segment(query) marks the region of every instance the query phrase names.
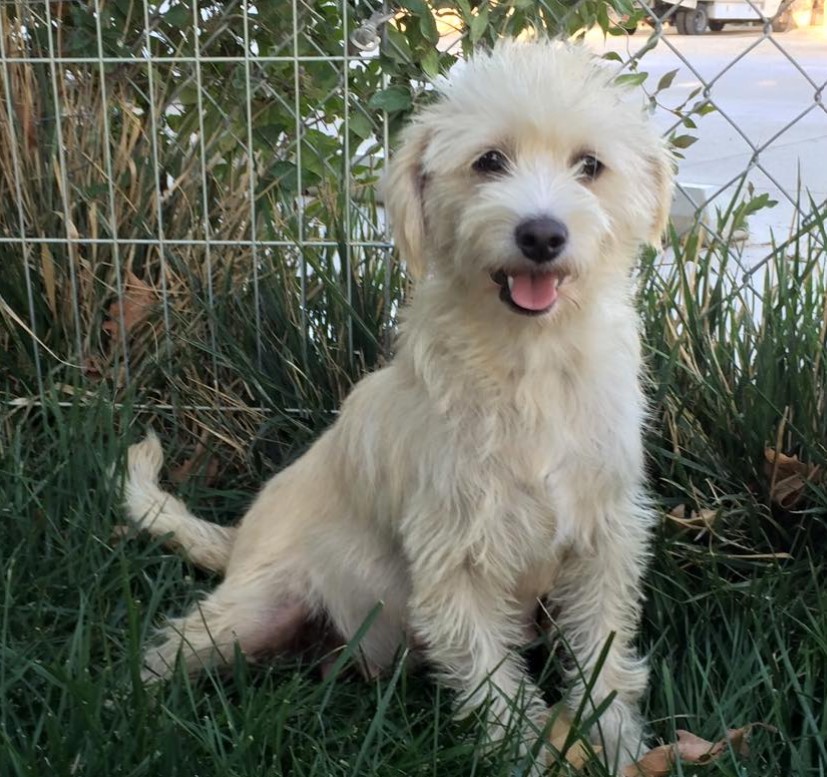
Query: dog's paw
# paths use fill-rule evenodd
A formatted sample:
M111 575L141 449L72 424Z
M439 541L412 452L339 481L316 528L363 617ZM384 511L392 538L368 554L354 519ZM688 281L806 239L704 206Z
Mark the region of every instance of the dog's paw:
M153 431L149 431L144 440L129 447L127 457L128 480L133 483L154 482L158 479L163 463L163 450L159 439Z
M161 669L158 667L144 665L141 670L140 677L142 684L147 688L157 685L167 680L173 672L169 669Z
M172 676L177 660L179 645L166 641L149 647L143 655L140 675L142 683L147 687L164 682Z
M153 432L149 432L143 441L129 447L127 454L126 473L123 492L124 504L130 524L138 529L149 528L155 522L164 503L164 495L157 482L163 463L163 453L160 441Z
M643 742L643 724L637 709L631 705L616 699L602 715L592 730L592 739L603 748L603 759L611 769L619 769L635 761L645 749Z

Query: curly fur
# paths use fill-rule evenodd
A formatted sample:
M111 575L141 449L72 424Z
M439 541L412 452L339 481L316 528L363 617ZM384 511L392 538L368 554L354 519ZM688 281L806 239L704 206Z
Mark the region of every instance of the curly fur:
M638 749L642 730L636 704L647 683L647 666L634 650L652 515L645 496L641 434L645 410L639 383L641 356L630 274L640 246L658 239L668 215L672 181L670 157L642 110L582 48L559 42L505 43L471 58L438 84L439 99L418 114L406 131L386 178L385 197L399 251L419 280L405 316L394 362L362 379L344 403L338 420L303 457L269 481L235 530L206 524L157 487L161 448L153 435L130 450L126 502L131 519L156 534L173 533L173 541L197 563L225 573L224 581L188 615L168 623L146 656L147 677L166 676L178 657L191 670L231 658L235 643L250 656L281 649L304 620L325 616L345 639L352 637L378 601L384 606L360 645L367 668L388 668L401 644L420 650L441 681L458 691L460 714L482 709L492 741L509 725L522 726L527 747L549 713L513 647L519 645L538 600L553 604L561 631L586 677L609 639L613 642L592 690L592 704L616 693L596 732L613 762L629 761ZM548 214L566 225L570 240L553 265L562 279L557 300L544 315L522 316L503 302L492 272L534 272L515 244L514 227L523 220ZM497 175L479 175L473 161L493 147L509 158L509 169ZM595 180L584 179L576 160L592 152L606 167ZM583 697L582 674L572 671L569 703L575 707Z

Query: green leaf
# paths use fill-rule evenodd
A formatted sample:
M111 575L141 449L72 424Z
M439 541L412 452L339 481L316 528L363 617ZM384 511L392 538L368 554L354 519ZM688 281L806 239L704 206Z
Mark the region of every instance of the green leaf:
M425 12L419 16L419 26L422 36L431 44L436 45L440 39L435 20L430 10L426 8Z
M406 110L410 108L412 104L410 93L406 90L397 86L393 86L376 93L369 101L369 106L375 110L384 110L390 112L396 112Z
M644 72L634 73L622 74L615 79L615 83L619 86L638 86L644 83L648 76L648 73Z
M611 22L609 18L607 6L601 3L596 7L596 20L598 25L603 32L607 31L611 25Z
M355 112L350 114L349 121L349 126L352 132L358 137L363 140L369 138L373 133L373 125L369 118L362 112Z
M179 102L184 106L193 105L197 102L198 91L196 82L188 81L179 90L177 96Z
M668 72L662 76L658 83L656 90L658 92L668 88L671 86L679 70L675 69Z
M403 64L410 64L413 60L413 54L406 36L398 29L392 25L386 25L385 29L385 33L387 37L387 44L383 46L382 53L394 60Z
M473 44L477 43L481 38L488 26L489 14L488 6L486 5L481 8L476 16L472 18L469 31L470 33L470 39Z
M284 161L278 161L272 167L272 173L277 184L284 189L291 191L295 191L297 187L297 169L295 163Z
M184 115L169 113L171 114L166 115L165 120L168 127L172 130L178 132L185 119Z
M779 202L770 199L769 193L763 193L747 202L743 203L743 215L750 215L762 209L775 207Z
M697 142L698 138L694 136L686 135L681 135L670 138L670 143L673 147L683 149L687 148Z
M440 74L440 69L439 54L436 49L432 49L424 56L420 63L420 65L423 71L428 77L432 79L436 77Z
M237 143L236 138L230 133L225 133L218 136L217 145L222 154L228 154L235 150Z
M439 41L439 36L436 24L430 6L423 0L402 0L400 5L411 12L414 16L418 17L419 23L419 30L421 34L429 43L435 44Z
M457 0L457 5L460 11L461 16L466 25L470 26L472 22L473 18L471 9L470 4L467 0Z
M170 8L164 15L164 21L171 26L177 28L181 28L187 26L192 27L192 10L185 5L179 4Z

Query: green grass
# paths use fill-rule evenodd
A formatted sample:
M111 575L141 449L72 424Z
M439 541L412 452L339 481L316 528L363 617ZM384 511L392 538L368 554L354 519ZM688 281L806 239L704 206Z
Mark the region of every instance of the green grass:
M147 691L138 682L140 648L163 613L179 611L215 582L151 541L113 542L112 530L121 520L118 470L127 445L149 424L161 428L176 461L189 457L195 443L197 413L147 409L191 362L172 365L147 357L134 374L139 390L109 381L71 380L72 370L49 361L44 396L4 409L0 483L2 618L0 628L0 775L186 775L514 775L508 749L481 756L474 727L450 720L451 699L423 674L399 672L369 684L344 671L323 682L311 658L252 667L239 660L230 676L179 677ZM706 769L676 766L674 774L814 776L827 772L827 597L825 568L827 484L811 484L793 511L772 504L762 450L780 440L783 451L825 464L824 260L821 223L776 254L762 288L763 306L755 311L753 297L718 282L727 272L720 248L675 243L680 260L673 269L658 268L653 256L643 262L641 304L648 345L653 417L648 440L652 485L665 511L679 504L718 511L711 531L691 530L665 518L658 531L641 640L654 670L644 709L654 737L670 741L681 727L712 740L729 729L757 721L773 728L755 730L747 759L728 754ZM217 352L209 351L207 331L190 330L175 347L195 364L214 354L245 383L250 404L266 408L245 426L233 420L238 411L207 412L207 446L223 458L216 479L207 485L196 476L180 490L197 512L219 522L237 518L263 478L294 456L329 420L324 411L361 368L336 355L338 379L321 352L313 355L315 374L277 364L256 368L249 317L238 323L230 293L216 319ZM540 653L541 683L551 702L560 698L558 659ZM279 321L285 299L274 276L264 282L264 321ZM297 354L302 345L272 325L266 347ZM315 397L306 416L281 412L292 385L296 401ZM7 397L28 395L11 366L4 374ZM254 453L242 457L235 447L244 434ZM369 275L364 285L375 294L382 277ZM24 361L27 344L21 337L15 359Z
M212 238L230 242L206 257L202 186L195 155L132 111L151 99L158 117L194 91L190 71L156 69L155 92L150 95L144 65L113 68L104 101L94 66L58 71L60 123L48 67L18 64L8 67L10 99L0 99L0 135L18 143L0 142L0 192L13 192L19 166L22 198L0 196L0 234L46 236L67 235L59 157L64 153L72 229L100 244L29 246L27 280L18 245L0 244L0 767L0 777L24 775L481 775L516 775L507 741L501 750L481 756L475 727L450 720L451 698L421 674L398 673L367 684L345 671L323 682L311 658L250 668L239 661L230 676L181 677L148 691L139 684L140 650L163 614L179 612L216 582L148 540L113 542L113 530L122 520L118 477L126 446L151 425L162 434L173 468L204 446L218 465L213 477L195 476L178 489L200 516L226 523L239 517L264 478L293 460L330 421L331 413L359 375L383 362L405 280L380 248L353 248L347 273L336 262L345 252L342 184L336 143L305 127L304 186L313 186L303 226L306 239L333 238L339 245L305 249L307 306L301 311L299 251L253 251L231 243L250 227L245 143L246 117L231 67L205 72L210 99L204 143L213 161L206 192ZM809 482L792 508L776 505L763 456L768 445L823 469L827 466L826 222L823 212L777 249L755 291L733 291L727 247L690 238L673 243L676 264L664 269L651 254L642 262L640 305L646 337L652 417L647 440L652 489L665 513L683 505L677 520L665 518L658 529L641 638L654 668L645 710L654 740L671 740L681 727L712 740L731 728L759 721L748 759L728 755L705 769L675 766L675 775L825 777L827 727L827 479ZM254 107L259 157L256 239L297 239L295 151L272 138L292 131L295 117L267 99ZM153 289L153 302L129 335L129 383L122 338L110 335L113 302L126 269ZM354 215L349 238L357 244L377 240L372 157L350 189L364 215ZM379 133L378 112L366 109L383 73L369 69L353 81L351 127ZM30 37L5 35L7 53L48 54L44 4L26 4ZM431 48L415 23L407 27L416 59L382 66L407 86ZM560 698L558 658L541 650L534 663L550 702ZM218 37L203 35L204 46L238 46L219 34L240 24L235 4L208 18ZM190 246L122 246L118 257L106 237L141 240L158 236L161 222L167 237L194 237ZM106 32L143 26L132 4L114 3ZM105 35L111 54L143 47L140 35ZM730 232L757 203L753 199L723 213L720 227ZM327 93L328 64L307 64L310 85ZM116 207L109 213L103 149L111 151ZM89 53L85 36L57 36L65 54ZM491 4L491 14L517 26L527 19L507 4ZM700 509L717 517L704 531L678 522ZM339 51L340 28L317 20L312 28ZM176 178L177 189L159 201L157 166ZM177 129L184 138L196 128L198 113L190 103ZM274 5L270 23L276 32L291 20ZM302 110L311 114L324 95L308 92ZM262 84L286 82L283 73L261 71ZM21 322L32 323L39 341L36 351ZM103 106L109 111L110 136L102 132ZM74 24L88 28L94 18L80 13ZM179 18L163 21L178 35Z

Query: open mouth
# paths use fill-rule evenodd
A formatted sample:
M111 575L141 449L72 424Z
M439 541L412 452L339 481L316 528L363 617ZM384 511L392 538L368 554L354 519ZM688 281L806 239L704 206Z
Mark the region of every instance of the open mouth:
M491 273L491 279L500 287L499 298L513 310L524 315L535 316L541 315L549 311L557 301L559 294L559 287L564 278L562 274L555 272L509 272L502 269Z

